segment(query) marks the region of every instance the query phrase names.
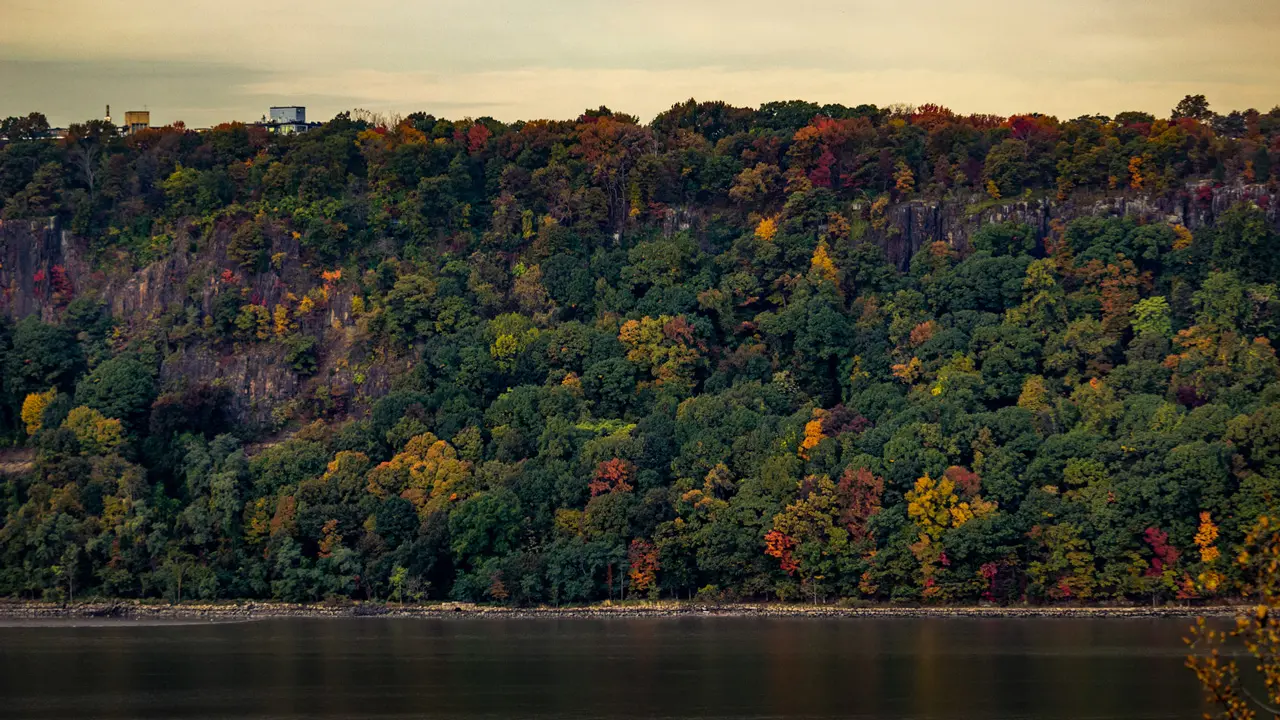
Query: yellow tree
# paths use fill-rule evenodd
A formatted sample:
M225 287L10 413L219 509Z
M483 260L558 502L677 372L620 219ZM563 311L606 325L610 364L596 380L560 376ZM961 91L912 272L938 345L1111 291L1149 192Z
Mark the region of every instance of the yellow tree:
M816 447L826 436L823 431L823 423L827 412L820 408L814 408L811 420L806 423L804 430L804 436L797 454L803 459L809 459L809 452Z
M288 307L282 303L275 306L273 312L274 330L275 336L283 336L289 333L293 326L290 319L289 314Z
M465 498L471 491L472 463L458 458L456 448L428 432L411 439L402 451L389 460L370 470L366 476L369 492L379 497L397 494L413 503L422 517L444 509L450 504Z
M922 364L918 357L912 357L908 362L899 364L892 364L891 371L894 376L900 380L908 384L912 384L919 378L922 371Z
M756 238L764 242L770 242L776 237L778 230L776 217L768 217L761 219L755 230L754 234Z
M901 194L906 195L912 193L915 188L915 179L912 171L905 161L899 160L894 173L895 185L896 190Z
M838 285L838 273L836 267L829 254L826 242L822 241L817 246L811 258L811 272L831 283Z
M1212 564L1220 556L1220 552L1214 543L1218 537L1219 531L1217 527L1211 520L1211 514L1207 511L1202 511L1199 515L1200 523L1194 541L1200 553L1201 561L1206 564Z
M57 395L56 387L41 393L32 393L27 395L22 404L20 416L25 426L28 435L33 435L42 428L44 411L53 401Z
M1208 511L1202 511L1199 515L1200 523L1194 541L1200 555L1200 559L1205 568L1198 576L1198 588L1209 594L1216 593L1223 581L1223 576L1214 567L1221 554L1215 543L1219 535L1219 528L1212 522L1211 515Z
M1187 659L1187 666L1193 670L1203 687L1206 701L1217 711L1204 717L1226 720L1253 720L1259 717L1280 717L1280 519L1263 515L1246 536L1237 563L1247 581L1242 589L1245 597L1257 598L1256 605L1238 617L1232 630L1211 629L1202 616L1192 628L1187 641L1193 652ZM1234 652L1224 652L1228 644L1242 646L1255 661L1255 669L1261 681L1262 690L1256 693L1247 687Z
M976 495L965 501L957 495L953 478L945 474L936 480L927 473L917 480L912 490L908 491L905 496L908 506L908 515L918 528L918 541L909 547L920 564L922 582L925 598L932 598L940 593L935 578L938 566L946 564L944 549L940 541L946 530L960 527L974 519L988 515L996 509L996 503L983 500Z
M936 480L927 473L916 481L913 489L907 492L905 498L908 504L908 514L923 534L936 541L940 538L945 530L959 527L972 520L989 514L996 509L996 504L976 496L969 500L961 500L957 494L954 482L945 474Z
M1190 247L1194 241L1193 235L1190 230L1180 224L1175 224L1172 229L1175 235L1175 239L1172 246L1172 250L1184 250Z
M124 444L124 433L120 420L106 417L96 410L83 406L72 409L61 426L65 429L71 430L76 437L84 453L105 455L114 451Z
M1131 158L1128 167L1130 175L1130 187L1135 190L1139 190L1143 189L1145 181L1143 171L1143 158L1135 156Z
M688 387L692 385L695 368L701 359L700 344L696 339L693 326L682 316L663 316L656 318L647 316L639 320L629 320L620 328L619 339L627 350L627 359L650 372L658 385L673 384Z

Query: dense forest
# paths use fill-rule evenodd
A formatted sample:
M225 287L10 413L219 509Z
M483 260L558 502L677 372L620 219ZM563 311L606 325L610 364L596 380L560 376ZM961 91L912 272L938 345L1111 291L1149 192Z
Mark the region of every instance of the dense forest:
M10 258L51 227L78 259L6 272L0 340L0 594L26 598L124 597L427 600L563 604L626 598L777 599L995 603L1200 600L1235 592L1235 549L1254 520L1280 504L1280 238L1273 201L1280 181L1280 110L1214 113L1202 97L1186 97L1165 120L1140 112L1078 118L962 116L938 106L876 108L779 101L755 109L689 100L645 123L602 107L571 121L504 122L350 112L292 137L236 122L197 132L179 124L125 135L101 120L74 125L55 140L39 113L0 122L0 227ZM889 256L893 208L924 201L961 207L976 229ZM1170 217L1091 211L1040 226L1001 209L1029 201L1105 209L1110 198L1165 198L1210 219L1193 228ZM224 368L262 357L282 381L231 383ZM1239 190L1230 208L1212 207L1222 188Z

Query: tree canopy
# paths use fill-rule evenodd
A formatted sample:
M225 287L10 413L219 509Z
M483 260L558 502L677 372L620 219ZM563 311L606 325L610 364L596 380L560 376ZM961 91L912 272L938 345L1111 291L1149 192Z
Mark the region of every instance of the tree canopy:
M398 120L351 112L295 137L234 123L203 131L158 127L123 137L105 123L75 125L58 141L33 119L0 125L0 198L6 230L27 219L54 220L85 248L75 263L42 264L5 293L31 288L38 312L0 326L0 437L35 451L32 468L0 479L0 595L66 597L454 599L517 604L587 602L628 596L993 603L1214 598L1243 582L1231 559L1256 519L1280 502L1280 307L1274 198L1280 157L1280 110L1219 115L1190 97L1166 120L1136 113L1084 118L961 116L946 109L770 103L756 109L687 101L645 124L602 107L571 121L444 120L420 112ZM932 202L961 203L977 225L968 241L924 243L899 265L887 259L893 213ZM1100 210L1038 227L988 212L1033 200L1091 199ZM1207 220L1192 231L1173 218L1115 214L1099 198L1170 197ZM1231 207L1214 207L1214 187L1238 189Z

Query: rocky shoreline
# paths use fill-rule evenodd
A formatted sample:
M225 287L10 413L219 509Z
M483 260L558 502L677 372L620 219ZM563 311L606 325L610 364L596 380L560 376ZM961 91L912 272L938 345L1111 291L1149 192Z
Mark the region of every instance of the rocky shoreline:
M92 601L67 604L21 601L0 601L0 620L104 619L226 621L277 618L332 618L377 617L437 619L590 619L712 617L812 618L930 617L937 618L1156 618L1227 617L1239 613L1241 606L881 606L856 606L750 603L709 604L690 602L663 602L603 604L589 606L516 608L459 603L403 604L366 602L302 604L271 602L199 603L174 604L131 601Z

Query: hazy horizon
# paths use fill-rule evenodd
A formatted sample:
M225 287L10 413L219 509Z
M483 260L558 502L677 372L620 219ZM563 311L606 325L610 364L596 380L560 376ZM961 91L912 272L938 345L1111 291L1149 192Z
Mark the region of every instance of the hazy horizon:
M501 120L575 117L585 108L603 105L647 119L687 97L746 105L797 98L823 103L941 103L963 113L1047 112L1064 118L1137 109L1164 115L1183 95L1204 93L1218 111L1280 105L1280 45L1270 38L1280 29L1280 4L1271 0L1226 0L1215 5L1179 0L1156 5L1084 0L1066 6L995 0L909 0L886 7L868 2L819 0L792 14L758 0L682 2L654 0L606 6L575 0L537 5L498 0L483 13L455 0L400 7L391 3L277 2L263 9L245 0L229 0L211 9L149 0L121 3L68 0L55 13L34 0L0 0L0 117L41 110L57 126L100 116L109 103L115 116L146 107L157 125L180 120L194 126L260 118L271 105L302 104L316 121L355 107L406 114L418 110L449 117L490 115Z

